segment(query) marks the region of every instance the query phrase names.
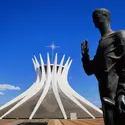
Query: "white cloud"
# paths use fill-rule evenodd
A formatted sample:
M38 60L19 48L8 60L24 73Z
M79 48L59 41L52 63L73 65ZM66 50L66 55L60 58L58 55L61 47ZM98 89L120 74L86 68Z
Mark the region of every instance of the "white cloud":
M4 95L4 93L2 92L0 92L0 95Z
M4 91L5 90L20 90L20 87L7 84L0 84L0 90Z

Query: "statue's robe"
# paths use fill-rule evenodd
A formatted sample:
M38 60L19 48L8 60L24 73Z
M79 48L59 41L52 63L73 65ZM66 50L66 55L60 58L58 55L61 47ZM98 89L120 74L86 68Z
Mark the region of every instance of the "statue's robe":
M93 60L90 60L88 54L84 54L82 60L84 69L86 73L87 74L89 75L94 74L96 77L99 83L99 91L101 100L102 102L103 97L107 97L115 101L115 98L120 95L125 95L125 30L122 30L115 32L104 37L99 41L99 43L96 54Z

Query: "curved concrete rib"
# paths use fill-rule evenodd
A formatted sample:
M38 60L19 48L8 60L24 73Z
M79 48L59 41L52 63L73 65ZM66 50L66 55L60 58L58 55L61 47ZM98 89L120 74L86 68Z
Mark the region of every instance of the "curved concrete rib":
M67 116L62 103L58 92L57 85L57 81L58 83L57 78L57 73L58 75L57 68L57 52L56 54L54 64L53 71L52 84L54 94L56 98L58 104L63 115L64 119L67 119ZM63 57L64 57L64 56L63 55ZM62 63L63 63L63 62L62 61Z
M90 116L93 118L95 118L82 104L76 100L77 99L73 97L71 93L73 92L70 92L70 90L67 91L67 89L65 85L64 86L65 78L66 77L68 76L64 75L68 73L64 73L68 71L66 70L68 65L67 61L64 68L64 69L62 73L61 75L60 73L60 77L61 77L59 82L58 83L60 84L58 84L62 92L70 99L83 110ZM70 64L72 61L71 59ZM68 62L69 62L69 61L68 60ZM63 86L62 87L62 85L63 85Z
M67 72L65 73L66 77L65 78L65 82L64 83L68 91L69 89L71 91L73 96L85 103L87 105L95 110L100 113L103 114L102 111L90 102L80 95L74 90L73 91L73 87L72 89L71 87L68 83L67 77L68 73L71 63L69 63L69 65L67 67Z
M4 105L0 107L0 111L1 110L13 104L22 99L26 96L27 96L27 95L31 90L32 92L32 90L36 85L36 84L39 80L38 79L38 75L36 81L37 82L34 82L30 88L15 98L10 101ZM37 67L35 62L34 59L32 59L34 66L36 72L36 67ZM1 119L1 118L0 117L0 119Z
M46 95L49 89L50 84L52 75L50 65L50 61L49 54L47 54L47 80L44 82L46 82L45 85L44 90L37 103L34 109L29 118L30 119L32 119L39 107Z
M26 93L27 95L20 101L18 103L9 110L5 114L0 117L0 119L4 118L7 115L17 108L30 99L31 97L33 97L35 94L37 94L37 92L39 92L41 90L41 85L40 84L38 84L38 82L35 82L34 85L32 87L29 91L27 91L27 93ZM37 63L37 66L40 65ZM37 79L37 81L40 81ZM37 60L35 59L35 61ZM39 75L39 74L38 75ZM38 77L37 77L38 78Z
M81 101L88 106L92 108L97 112L101 114L102 114L102 111L76 92L71 87L68 83L68 79L67 78L69 69L72 62L72 60L70 60L70 56L67 60L65 64L62 63L64 63L65 55L63 55L62 59L59 65L57 63L57 54L56 54L54 62L54 64L50 64L50 58L48 52L47 55L47 71L46 71L44 62L40 53L39 57L40 55L40 65L35 55L33 59L32 59L36 73L36 80L30 88L26 91L11 101L1 107L0 106L0 110L1 110L12 104L16 103L14 106L5 113L0 118L1 119L3 118L19 107L30 99L39 93L43 88L43 92L41 94L39 99L30 115L29 119L32 119L42 103L48 92L50 87L53 89L53 92L56 99L57 103L64 118L65 119L67 119L67 115L64 108L62 101L59 94L58 87L60 88L60 89L63 93L66 96L80 108L86 112L87 114L93 118L96 118L81 104L80 100ZM52 67L52 72L51 70Z

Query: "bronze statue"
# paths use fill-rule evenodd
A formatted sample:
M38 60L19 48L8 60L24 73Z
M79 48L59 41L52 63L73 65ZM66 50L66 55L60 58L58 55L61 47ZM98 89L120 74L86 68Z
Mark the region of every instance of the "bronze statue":
M93 60L90 60L89 57L88 50L89 52L88 45L88 41L86 40L81 43L82 57L82 61L84 69L87 75L89 75L94 74L96 77L99 83L99 88L100 98L102 103L102 107L105 125L125 125L125 30L114 31L111 29L110 22L110 13L107 9L101 8L102 9L97 9L92 13L93 21L94 23L96 28L98 28L101 34L101 38L99 41L99 43L96 54Z

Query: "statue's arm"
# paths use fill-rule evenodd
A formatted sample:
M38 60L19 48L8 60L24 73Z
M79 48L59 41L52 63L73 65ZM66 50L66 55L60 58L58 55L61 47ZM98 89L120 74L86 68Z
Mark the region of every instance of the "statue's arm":
M81 48L82 60L81 58L83 66L83 67L87 75L89 75L93 74L93 70L94 66L93 65L93 61L90 60L88 52L89 50L88 45L88 41L86 40L81 43Z
M88 53L84 55L82 55L82 60L81 58L83 66L83 67L87 75L92 75L94 72L94 60L90 60L89 55Z

